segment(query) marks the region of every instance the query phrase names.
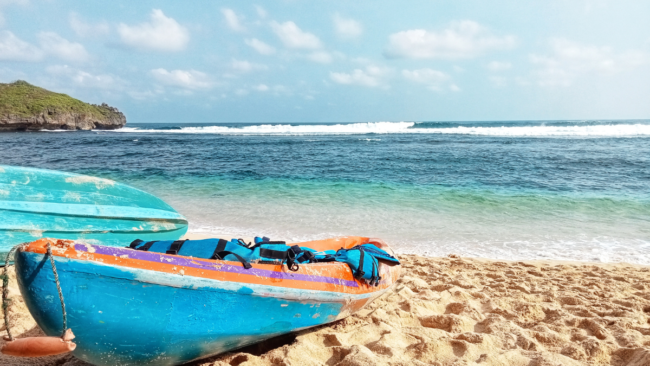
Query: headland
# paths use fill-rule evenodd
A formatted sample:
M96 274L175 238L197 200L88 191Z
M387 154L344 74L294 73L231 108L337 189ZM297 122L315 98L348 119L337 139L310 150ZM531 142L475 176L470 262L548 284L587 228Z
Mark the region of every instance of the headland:
M32 85L24 81L20 80L12 83L0 84L0 131L27 131L50 130L89 130L96 129L109 130L122 128L126 123L126 117L119 110L104 103L100 105L88 104L65 94L57 93Z

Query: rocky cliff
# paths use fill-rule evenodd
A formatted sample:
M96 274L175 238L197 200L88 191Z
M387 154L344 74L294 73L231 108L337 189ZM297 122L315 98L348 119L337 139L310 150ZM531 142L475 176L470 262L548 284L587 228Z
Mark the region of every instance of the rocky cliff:
M29 130L54 130L58 129L71 130L118 129L126 125L126 119L123 113L116 109L105 104L97 105L85 103L64 94L55 93L39 87L34 86L24 81L17 81L13 83L5 84L0 83L0 131Z

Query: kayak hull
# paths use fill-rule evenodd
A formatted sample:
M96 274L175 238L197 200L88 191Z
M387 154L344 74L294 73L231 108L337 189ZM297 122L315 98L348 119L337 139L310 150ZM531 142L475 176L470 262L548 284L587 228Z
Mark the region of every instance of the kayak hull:
M348 266L342 263L333 264L335 269L322 267L329 264L314 264L315 268L305 268L295 273L286 271L286 266L257 264L248 271L236 262L200 260L156 253L138 252L124 248L112 248L82 244L73 244L64 249L55 249L55 259L66 306L69 327L74 331L76 344L75 357L97 365L176 365L232 350L276 336L327 323L343 318L364 306L389 288L397 277L396 268L383 268L386 280L375 289L353 279ZM37 245L26 250L19 250L16 256L16 270L20 288L30 312L47 335L59 335L62 329L62 312L49 260Z
M113 246L117 246L138 239L149 240L176 239L182 237L187 231L188 224L185 218L160 199L143 191L106 179L49 170L0 165L0 252L5 253L15 245L45 237L55 237L61 239L81 240L91 243Z

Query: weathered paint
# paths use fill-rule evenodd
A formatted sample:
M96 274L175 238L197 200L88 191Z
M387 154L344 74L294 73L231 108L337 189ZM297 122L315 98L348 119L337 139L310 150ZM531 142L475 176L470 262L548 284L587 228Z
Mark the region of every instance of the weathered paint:
M14 245L43 237L51 237L80 240L105 245L122 245L136 239L150 240L173 239L181 238L187 231L187 220L166 203L154 196L131 187L105 179L48 170L7 166L0 166L0 253L6 252Z
M380 265L380 271L384 279L378 287L372 287L354 279L348 265L339 262L301 265L297 272L289 272L284 265L254 264L252 269L246 270L237 262L208 260L62 241L52 242L52 247L68 312L69 327L75 332L77 347L75 356L97 365L175 365L234 349L278 335L330 322L345 317L358 310L388 289L399 277L399 266ZM41 328L49 335L57 335L61 329L61 310L49 261L44 256L47 240L41 239L20 250L15 258L19 285L27 306Z

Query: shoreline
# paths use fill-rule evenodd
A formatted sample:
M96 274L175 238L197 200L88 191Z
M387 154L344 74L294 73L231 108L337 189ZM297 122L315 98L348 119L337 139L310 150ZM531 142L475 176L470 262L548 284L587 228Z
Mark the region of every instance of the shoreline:
M403 268L401 278L395 286L368 306L350 317L330 324L275 338L232 352L193 362L191 366L216 366L239 365L249 366L292 365L384 365L388 366L425 365L518 365L522 366L589 365L641 366L650 364L650 267L623 263L548 261L510 261L462 257L428 257L416 255L399 255ZM11 272L10 298L14 300L9 309L13 332L20 337L42 334L29 314ZM70 355L56 356L43 359L18 359L0 355L0 364L30 365L88 366ZM196 239L216 236L191 233L185 237ZM215 235L226 238L237 236Z
M624 262L611 262L568 260L544 259L525 259L521 260L513 259L504 259L484 257L475 257L461 256L455 253L448 253L447 256L429 256L424 254L412 253L403 253L391 247L398 256L416 256L435 259L438 258L446 258L455 256L459 258L470 259L483 262L502 262L510 264L524 263L538 266L547 265L551 266L556 265L593 265L607 267L629 267L642 269L645 268L650 268L650 264L640 264ZM195 240L207 239L219 237L224 239L241 238L248 242L254 239L251 237L227 234L223 234L200 232L188 232L182 239ZM287 243L293 243L288 240Z

